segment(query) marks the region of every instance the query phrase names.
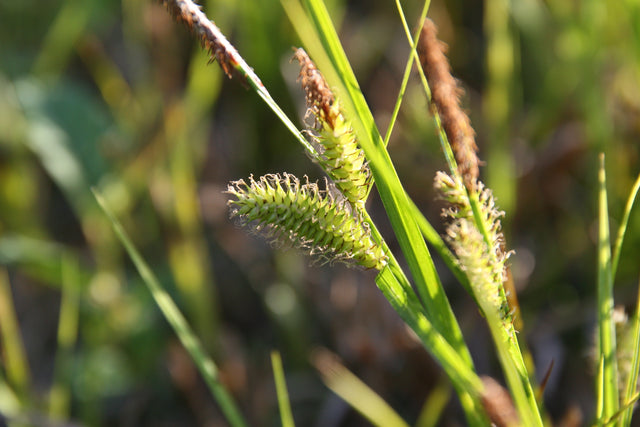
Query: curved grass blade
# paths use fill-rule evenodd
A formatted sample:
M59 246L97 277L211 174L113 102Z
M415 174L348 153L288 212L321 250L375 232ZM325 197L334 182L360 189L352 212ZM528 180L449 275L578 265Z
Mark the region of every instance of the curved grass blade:
M23 398L27 397L31 376L27 359L24 344L20 332L17 316L13 302L13 298L9 281L9 275L6 269L0 267L0 327L1 341L3 352L4 366L4 370L7 377L18 397Z
M616 274L622 246L626 232L630 214L640 187L640 174L635 182L625 206L625 210L623 216L618 232L615 244L613 251L611 272L612 281L615 281Z
M207 356L200 341L195 335L181 312L165 289L161 285L153 272L137 250L120 223L115 217L100 194L96 190L92 189L95 198L103 212L107 216L116 235L126 250L139 273L165 318L171 326L196 365L209 389L216 400L225 416L231 425L235 427L246 427L246 423L230 395L218 378L218 369L214 362Z
M425 308L418 303L408 307L394 300L389 294L388 284L378 276L376 283L396 310L409 325L416 330L416 317L425 320L423 310L428 312L427 318L434 322L432 327L441 332L447 342L457 350L458 357L465 361L468 370L472 369L473 363L439 279L423 238L411 213L410 203L402 186L366 103L324 5L318 1L304 1L313 19L308 18L299 2L295 0L280 0L305 47L332 86L345 103L345 109L353 112L352 123L372 170L377 188L411 270ZM483 411L476 398L469 394L469 389L452 378L470 423L481 425L487 419L482 416ZM414 293L399 266L390 263L390 275L406 296ZM426 348L435 354L443 365L447 363L438 352L429 346L434 344L418 333ZM413 316L414 320L409 320L408 316Z
M339 362L335 356L326 350L319 350L314 357L314 364L322 376L325 385L371 422L373 425L381 427L408 427L408 425L393 409L390 405L386 402L374 391Z
M436 427L444 410L451 399L452 391L450 383L441 379L430 393L423 405L415 425L417 427Z
M410 40L414 40L410 44L411 50L408 58L397 98L384 139L384 145L387 146L389 142L400 108L408 83L414 61L418 61L416 52L417 42L422 24L426 18L427 13L430 5L430 0L426 0L423 5L423 9L421 12L419 21L421 24L413 37L411 37L405 15L399 0L396 0L396 5L404 28Z

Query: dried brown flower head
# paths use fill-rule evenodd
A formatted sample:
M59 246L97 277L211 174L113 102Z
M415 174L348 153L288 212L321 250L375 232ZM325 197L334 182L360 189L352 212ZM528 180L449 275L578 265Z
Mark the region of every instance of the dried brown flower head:
M439 115L443 127L455 156L459 173L463 178L466 188L475 188L475 183L479 175L479 160L477 156L478 148L475 141L475 133L470 123L468 115L461 109L459 101L464 92L457 84L456 79L451 75L449 63L445 54L447 46L437 38L437 29L432 20L426 19L419 39L418 52L422 66L431 90L431 104L433 111Z
M242 83L245 84L246 77L237 64L241 59L235 48L230 44L226 38L218 28L201 10L200 6L189 0L161 0L176 20L183 22L198 38L202 46L210 52L212 61L217 60L226 75L230 78L236 77L240 78Z
M323 76L309 57L303 48L297 48L294 54L294 59L298 61L301 67L299 75L299 79L305 92L306 102L308 107L315 110L316 115L320 114L328 121L333 115L331 111L331 107L334 103L335 99L333 93L329 87Z

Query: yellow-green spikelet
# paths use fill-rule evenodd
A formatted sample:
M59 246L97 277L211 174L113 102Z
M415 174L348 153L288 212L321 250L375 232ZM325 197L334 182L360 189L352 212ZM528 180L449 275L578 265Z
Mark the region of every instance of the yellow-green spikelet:
M317 184L306 182L302 184L295 176L285 173L281 175L272 174L263 176L257 181L251 176L248 183L243 180L232 182L228 187L227 193L235 196L235 200L230 200L231 216L239 219L242 225L249 225L272 240L308 250L310 254L330 262L337 261L348 263L355 263L366 268L374 268L380 270L386 265L388 259L382 248L372 239L368 226L346 206L344 201L337 200L326 191L319 188Z
M488 243L476 226L473 213L467 193L461 176L452 176L442 172L437 172L435 182L435 186L445 200L452 205L444 211L444 215L452 220L447 227L447 233L445 237L455 253L461 268L465 271L469 279L473 293L482 307L486 304L489 309L496 310L501 316L508 330L514 329L504 287L504 282L506 277L505 264L510 253L503 250L504 239L501 230L500 218L504 213L497 208L491 191L483 186L482 181L476 181L479 210L488 235Z

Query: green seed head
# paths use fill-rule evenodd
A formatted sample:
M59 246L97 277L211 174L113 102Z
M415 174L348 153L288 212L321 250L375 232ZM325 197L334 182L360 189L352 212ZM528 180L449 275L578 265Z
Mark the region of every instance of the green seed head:
M307 178L303 184L293 175L285 173L265 175L256 181L251 175L248 183L242 180L230 183L226 192L235 198L227 202L231 210L231 216L238 219L242 225L248 225L258 232L277 242L305 249L311 254L329 262L338 261L357 264L366 268L374 268L380 270L386 265L388 259L381 247L372 238L368 225L352 212L351 208L347 203L332 196L329 191L322 189L315 183L309 183Z
M510 253L505 253L503 246L504 239L501 231L500 218L504 213L496 208L491 191L483 186L481 182L477 180L478 200L481 220L487 233L486 239L478 228L473 213L466 189L460 176L453 177L442 172L438 172L435 181L435 187L442 194L444 199L450 203L450 207L444 211L444 216L449 217L451 221L447 228L446 239L452 248L458 259L460 265L467 275L474 293L479 303L498 311L509 328L513 328L503 285L506 277L505 264Z

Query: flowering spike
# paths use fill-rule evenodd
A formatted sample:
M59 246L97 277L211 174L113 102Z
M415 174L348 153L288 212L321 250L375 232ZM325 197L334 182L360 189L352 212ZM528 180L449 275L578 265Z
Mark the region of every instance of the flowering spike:
M311 254L330 261L352 262L364 267L382 270L386 264L388 259L382 248L372 239L370 230L367 224L361 221L358 215L354 215L344 200L335 199L327 190L320 189L316 183L309 183L307 177L303 183L293 175L285 173L265 175L256 181L251 175L248 183L243 180L231 182L226 192L236 198L228 201L231 211L231 216L239 219L242 225L250 225L256 231L279 243L287 243L293 246L305 249Z
M358 145L356 137L349 121L345 118L339 101L332 92L323 76L303 49L299 47L293 56L299 63L301 67L299 78L306 95L307 115L313 118L310 134L318 149L319 154L317 160L336 186L353 207L363 208L371 183L371 175L363 151Z
M445 238L451 246L457 257L461 267L467 274L474 294L483 309L488 307L499 312L506 328L510 331L514 330L503 284L506 278L505 263L510 254L503 251L504 240L501 230L500 219L505 213L497 209L491 191L483 186L482 182L477 181L478 203L482 219L487 231L487 241L476 225L470 202L461 177L453 177L442 172L437 172L435 180L435 187L451 205L443 212L444 216L451 218L452 222L448 225Z

